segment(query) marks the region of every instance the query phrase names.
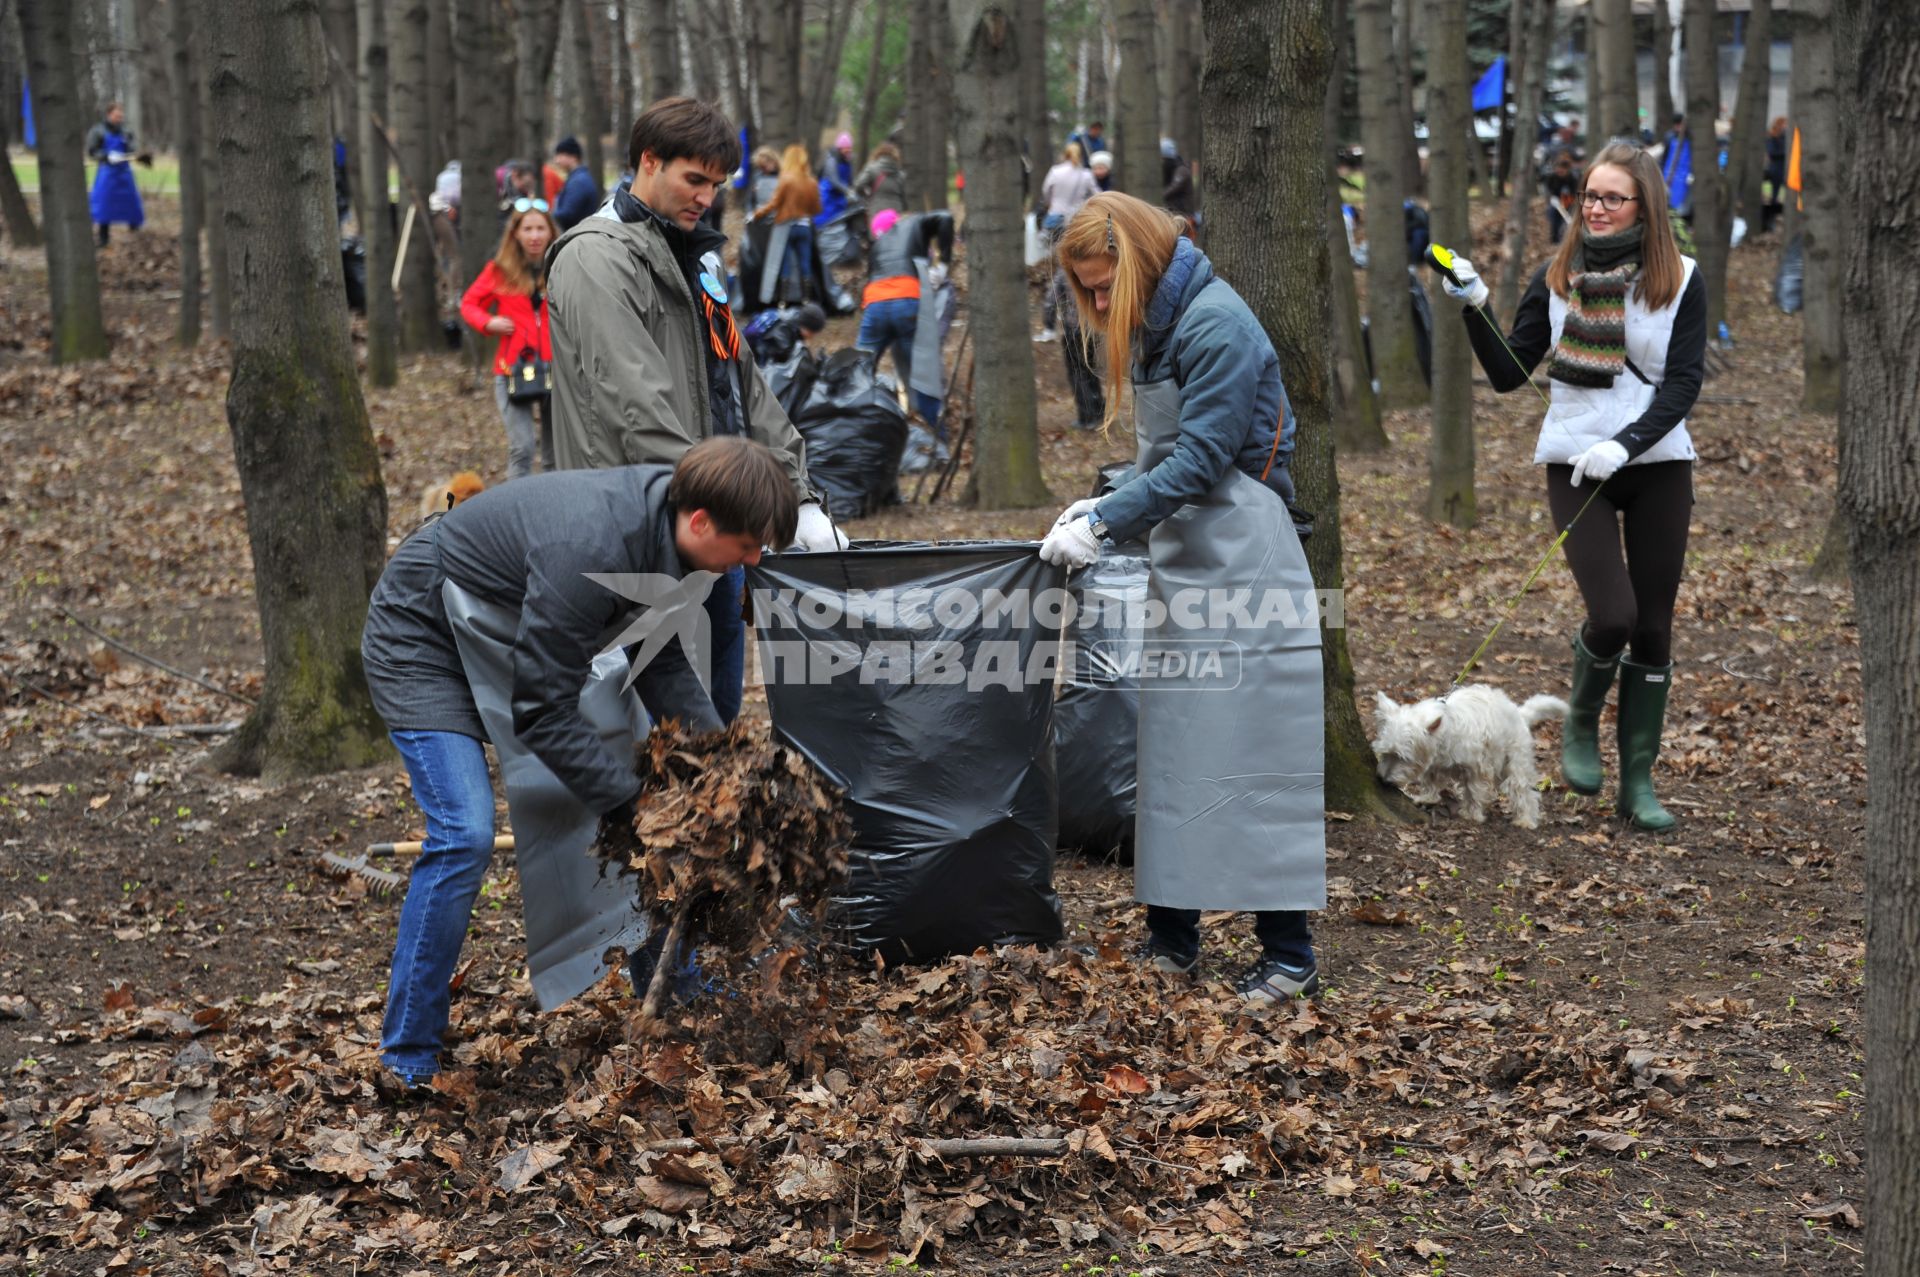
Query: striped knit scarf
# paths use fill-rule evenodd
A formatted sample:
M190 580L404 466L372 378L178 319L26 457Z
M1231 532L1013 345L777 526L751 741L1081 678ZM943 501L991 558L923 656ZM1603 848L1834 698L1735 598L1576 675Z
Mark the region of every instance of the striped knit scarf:
M1639 223L1607 237L1584 234L1570 260L1567 311L1548 377L1576 387L1608 388L1625 369L1625 317L1627 292L1639 270L1643 226Z

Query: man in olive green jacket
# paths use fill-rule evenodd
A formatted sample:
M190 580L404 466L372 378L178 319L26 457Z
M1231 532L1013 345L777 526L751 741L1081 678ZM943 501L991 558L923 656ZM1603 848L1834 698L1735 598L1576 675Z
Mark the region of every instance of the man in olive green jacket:
M765 444L782 460L803 502L797 537L805 549L842 547L807 483L804 443L758 371L728 309L723 258L725 238L699 221L739 157L739 145L730 124L712 107L684 97L657 102L636 120L630 147L634 178L601 209L561 237L549 251L547 263L552 346L552 421L557 464L564 469L675 462L690 446L712 435L745 434Z
M690 98L668 98L651 105L635 122L629 145L634 178L599 210L562 236L547 253L548 303L552 345L551 411L555 457L560 468L602 468L645 463L673 464L698 441L718 435L746 435L770 448L786 469L801 500L796 533L797 549L828 552L848 546L808 486L804 442L756 368L729 309L722 255L726 238L700 221L741 155L734 129L716 109ZM722 720L731 723L743 698L745 636L742 617L743 574L735 568L716 584L706 603L713 629L710 693Z

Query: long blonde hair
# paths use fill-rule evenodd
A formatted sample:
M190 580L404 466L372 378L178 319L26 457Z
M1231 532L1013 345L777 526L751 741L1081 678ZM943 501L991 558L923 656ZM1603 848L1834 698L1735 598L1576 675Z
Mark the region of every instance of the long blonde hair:
M514 212L509 217L493 262L499 281L496 292L529 296L544 288L544 259L530 262L517 240L517 231L527 218L538 217L546 221L549 229L550 243L559 236L559 231L550 214L537 208L530 208L523 212Z
M1135 344L1152 297L1173 256L1185 225L1180 219L1133 196L1118 192L1104 192L1090 199L1067 223L1058 242L1058 251L1081 323L1080 337L1091 365L1093 332L1103 333L1107 341L1107 406L1102 428L1111 428L1130 379ZM1092 293L1082 284L1073 267L1102 258L1110 259L1113 266L1107 311L1096 310Z
M1649 310L1663 310L1679 293L1684 274L1681 254L1668 215L1668 192L1657 161L1644 149L1631 143L1614 141L1602 149L1587 167L1576 202L1576 212L1583 211L1586 188L1596 167L1611 165L1624 169L1634 181L1643 229L1640 267L1634 282L1635 293ZM1565 299L1569 291L1573 253L1585 237L1585 219L1582 215L1551 261L1546 274L1546 284L1557 295Z

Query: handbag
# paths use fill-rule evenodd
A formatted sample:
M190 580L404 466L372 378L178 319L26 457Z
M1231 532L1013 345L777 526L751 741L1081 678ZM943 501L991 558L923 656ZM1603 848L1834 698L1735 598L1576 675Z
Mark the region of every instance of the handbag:
M540 343L536 338L535 344L522 350L509 374L508 399L511 403L526 404L545 403L551 396L550 362L537 356ZM538 333L544 327L545 315L543 299L537 292L532 298Z

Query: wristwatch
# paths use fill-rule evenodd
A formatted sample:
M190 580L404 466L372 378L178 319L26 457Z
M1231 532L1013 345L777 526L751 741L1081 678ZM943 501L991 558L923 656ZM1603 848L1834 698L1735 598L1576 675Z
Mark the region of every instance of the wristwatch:
M1105 540L1109 538L1109 531L1107 522L1101 517L1096 509L1086 512L1085 517L1089 523L1092 534L1097 540Z

